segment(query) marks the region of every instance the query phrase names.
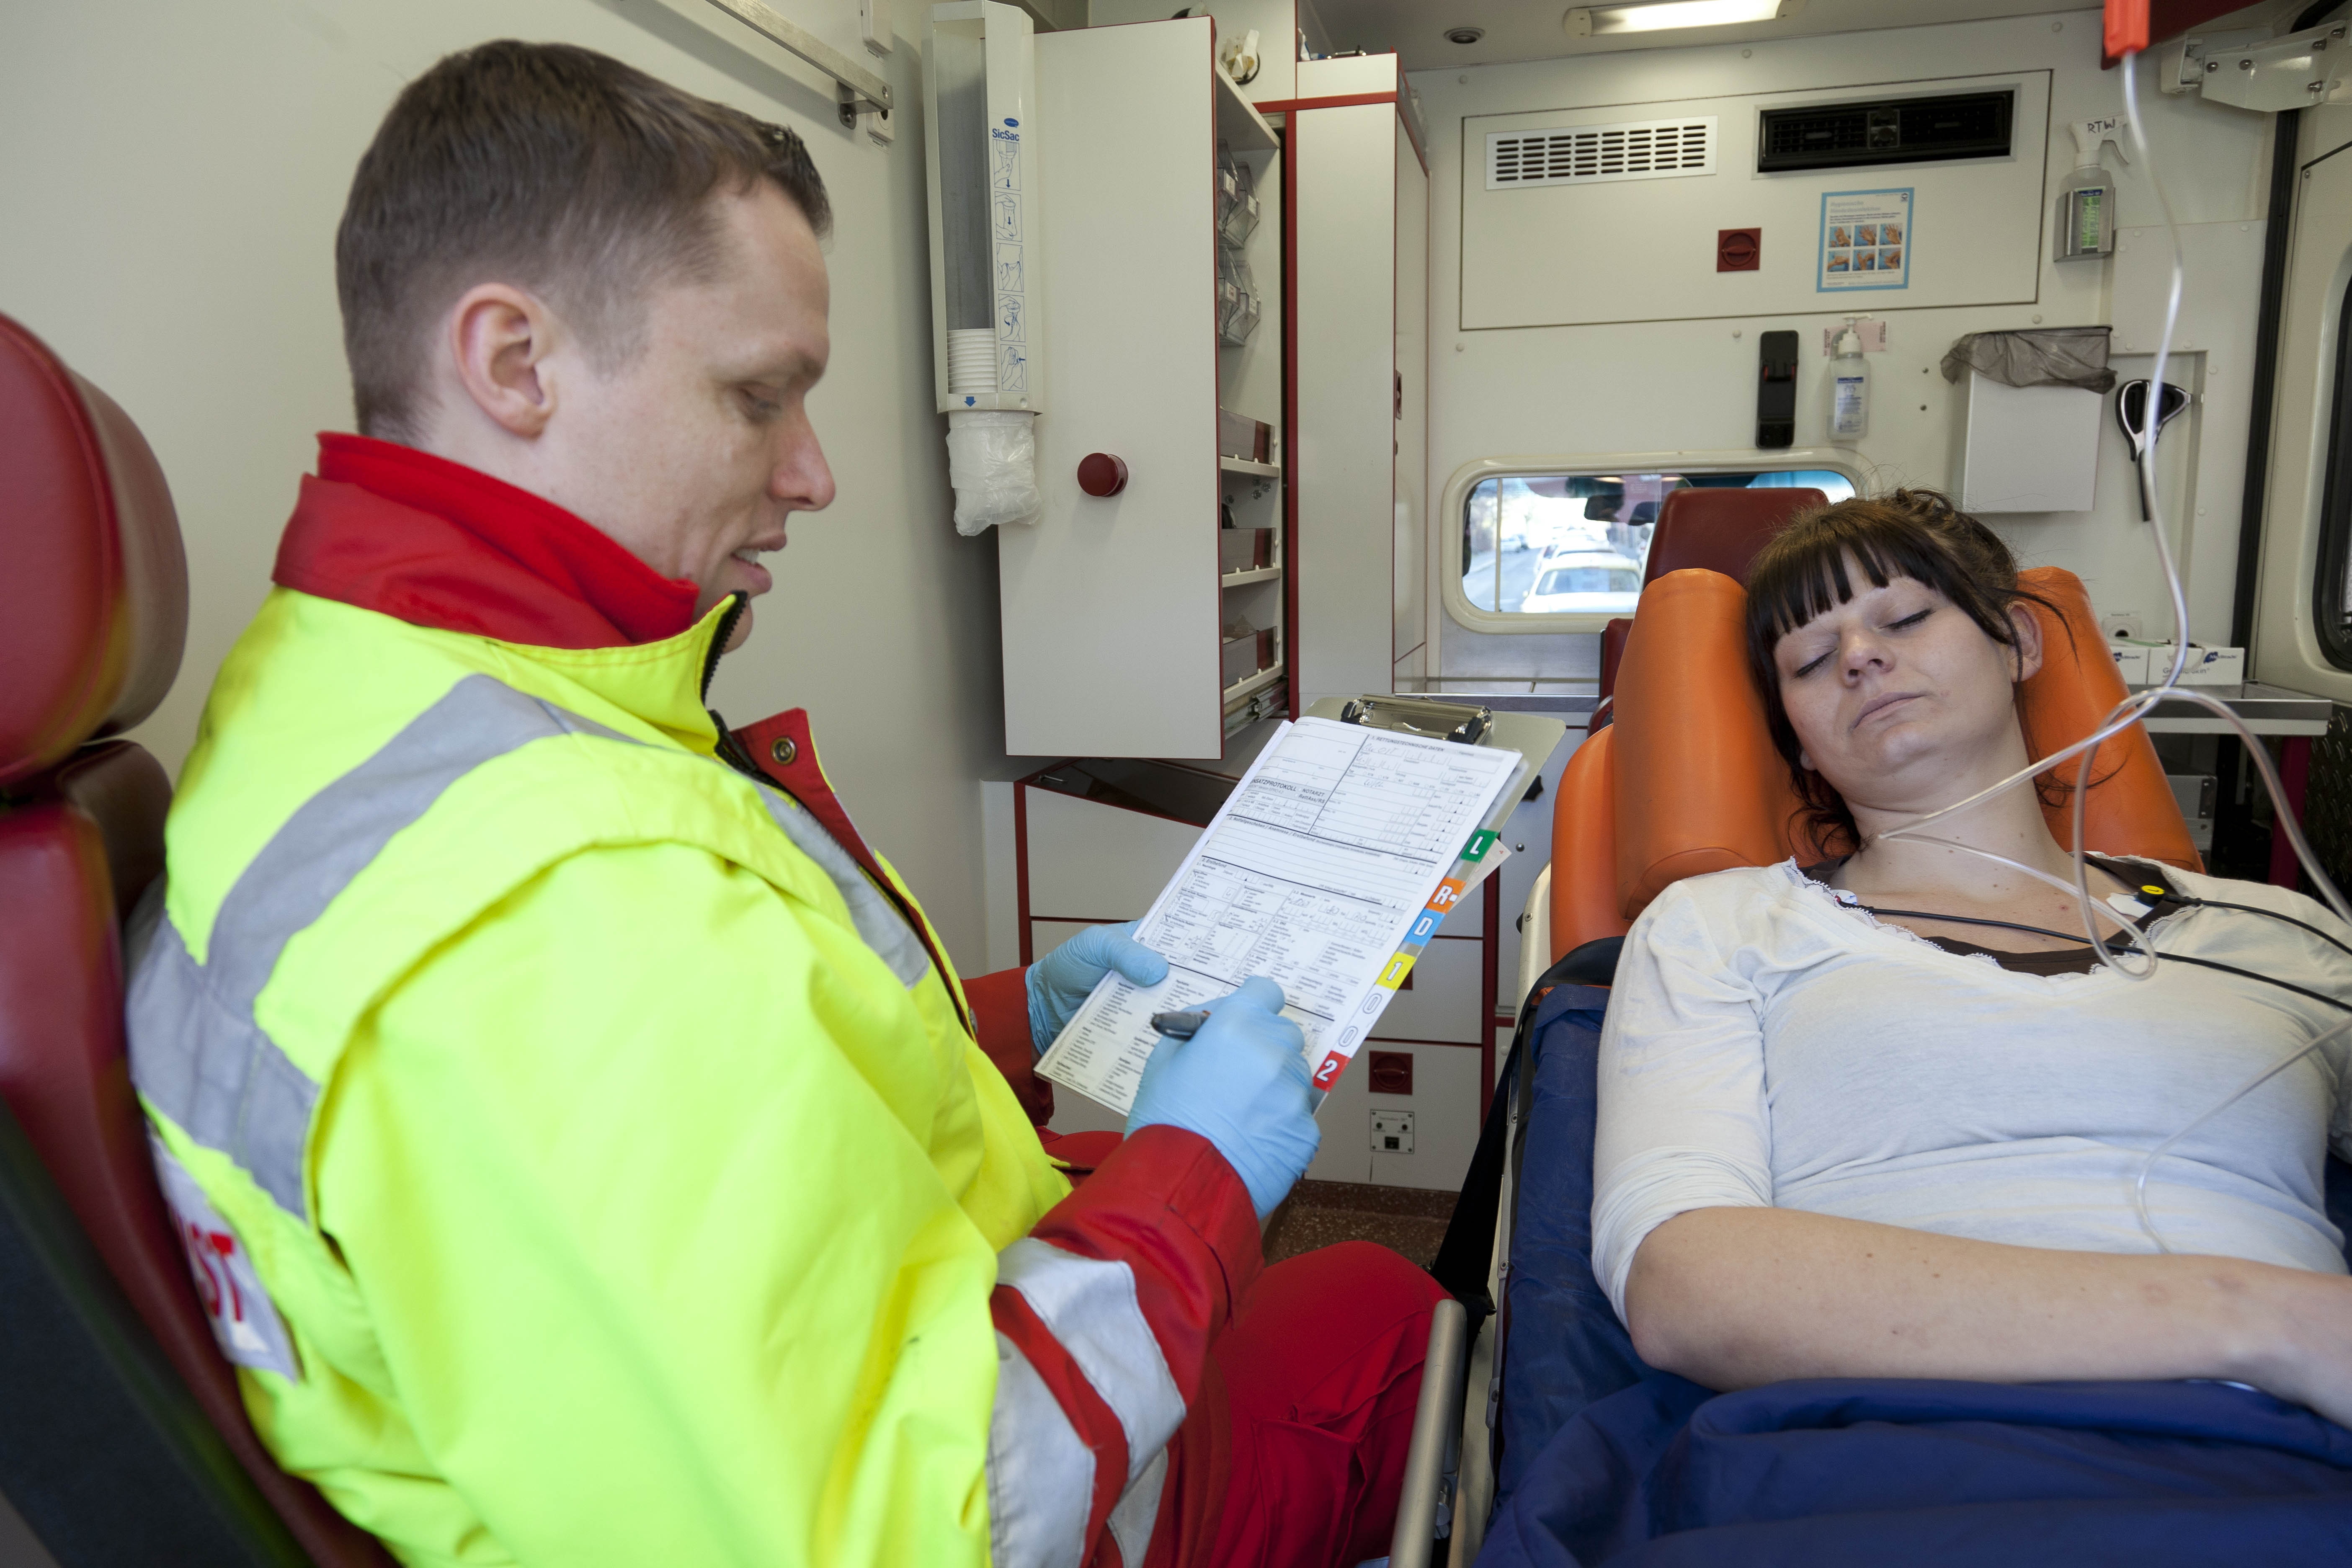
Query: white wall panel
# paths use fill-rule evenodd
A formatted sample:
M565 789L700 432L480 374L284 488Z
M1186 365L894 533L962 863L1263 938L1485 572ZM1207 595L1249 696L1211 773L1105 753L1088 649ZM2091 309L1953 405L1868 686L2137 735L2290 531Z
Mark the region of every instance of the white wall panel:
M1610 97L1606 102L1465 119L1461 135L1461 324L1465 329L1587 324L1833 310L1854 312L2031 301L2036 293L2042 230L2042 196L2050 73L2044 69L1971 79L1937 74L1927 80L1658 100ZM1884 167L1759 174L1755 169L1759 111L1770 108L1881 97L1922 97L2002 89L2015 91L2011 156ZM1718 122L1713 174L1488 190L1485 174L1488 136L1597 123L1706 116ZM1821 291L1816 268L1823 193L1909 187L1915 191L1907 286L1898 290ZM1717 273L1716 231L1759 226L1766 231L1758 270Z
M1465 1177L1481 1127L1479 1074L1482 1054L1478 1049L1447 1046L1381 1047L1406 1051L1414 1057L1413 1094L1405 1098L1366 1093L1364 1111L1356 1119L1355 1138L1368 1149L1369 1181L1375 1184L1456 1192ZM1370 1113L1376 1109L1414 1111L1414 1148L1411 1154L1370 1151ZM1340 1131L1337 1122L1325 1123L1327 1142ZM1350 1068L1349 1076L1362 1070L1368 1083L1370 1075L1361 1063Z

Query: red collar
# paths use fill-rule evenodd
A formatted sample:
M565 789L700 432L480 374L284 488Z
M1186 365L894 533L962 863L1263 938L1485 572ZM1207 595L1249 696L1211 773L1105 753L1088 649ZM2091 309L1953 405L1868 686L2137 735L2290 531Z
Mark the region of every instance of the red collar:
M281 540L273 576L279 585L424 626L538 647L590 648L659 641L679 635L694 624L698 590L692 581L666 579L598 529L545 499L454 462L416 449L353 435L321 433L318 476L304 476L296 510Z

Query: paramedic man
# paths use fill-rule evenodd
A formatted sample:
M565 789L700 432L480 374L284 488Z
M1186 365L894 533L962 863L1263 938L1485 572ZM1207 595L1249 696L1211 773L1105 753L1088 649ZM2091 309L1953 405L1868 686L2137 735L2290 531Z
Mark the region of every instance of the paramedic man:
M1315 1151L1298 1039L1270 982L1245 984L1192 1042L1154 1058L1123 1142L1074 1194L982 1041L1015 1078L1108 963L1154 979L1162 963L1119 933L1097 930L1035 968L958 985L920 910L835 800L797 711L728 735L701 701L716 657L742 638L791 512L822 510L835 491L804 403L828 356L824 189L798 139L578 48L496 43L445 59L404 90L359 166L336 247L361 437L327 436L281 542L273 591L219 674L169 827L169 892L141 912L130 1001L132 1062L174 1205L238 1240L246 1309L224 1338L271 1452L413 1564L1350 1563L1385 1550L1435 1286L1397 1256L1357 1243L1260 1271L1258 1226Z

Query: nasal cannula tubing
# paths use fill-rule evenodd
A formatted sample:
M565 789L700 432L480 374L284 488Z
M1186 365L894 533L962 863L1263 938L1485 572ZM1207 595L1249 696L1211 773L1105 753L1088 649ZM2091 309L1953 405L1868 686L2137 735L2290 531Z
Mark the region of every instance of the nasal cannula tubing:
M2152 980L2161 961L2152 937L2140 942L2148 963L2137 970L2121 963L2099 933L2100 917L2126 926L2090 893L2085 807L2094 761L2102 742L2136 724L2161 701L2181 699L2208 708L2241 738L2273 804L2275 826L2285 832L2301 865L2335 914L2352 925L2352 907L2321 867L2289 805L2266 750L2240 716L2210 692L2178 685L2187 662L2190 640L2185 589L2170 548L2153 458L2163 424L2151 420L2137 476L2144 508L2171 603L2176 635L2172 664L2160 683L2121 701L2089 736L1966 798L1874 836L1877 842L1905 837L1976 855L2074 894L2080 903L2084 931L2102 965L2132 981ZM1989 850L1921 831L2017 787L2079 755L2072 808L2072 883ZM2124 55L2121 75L2128 135L2161 211L2171 256L2163 328L2153 358L2151 409L2159 405L2182 295L2184 269L2179 226L2142 122L2137 94L2137 51ZM2194 1131L2352 1026L2351 1016L2323 1031L2151 1149L2142 1157L2131 1186L2138 1224L2160 1252L2172 1253L2147 1211L2147 1187L2157 1162Z

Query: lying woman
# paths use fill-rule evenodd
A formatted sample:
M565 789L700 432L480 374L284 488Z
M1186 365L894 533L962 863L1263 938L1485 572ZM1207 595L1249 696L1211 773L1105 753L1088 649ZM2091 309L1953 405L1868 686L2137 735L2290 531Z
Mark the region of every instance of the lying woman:
M1646 1363L1718 1390L1809 1377L2047 1381L2234 1380L2352 1423L2352 1279L2321 1195L2328 1147L2352 1157L2352 1030L2280 1073L2170 1149L2146 1184L2153 1241L2132 1201L2144 1154L2348 1016L2352 931L2309 898L2123 858L2094 860L2104 940L2165 956L2154 978L2139 983L2098 965L2075 898L1981 855L1883 835L2023 769L2031 760L2013 693L2042 664L2041 629L2006 545L1937 496L1902 492L1843 502L1800 521L1769 545L1750 572L1748 644L1773 733L1824 839L1862 846L1843 859L1718 872L1670 886L1632 927L1615 975L1599 1059L1591 1264ZM2072 880L2033 789L2019 787L1926 830Z

